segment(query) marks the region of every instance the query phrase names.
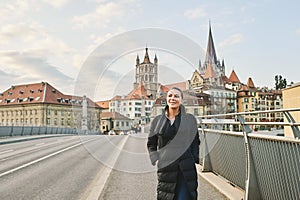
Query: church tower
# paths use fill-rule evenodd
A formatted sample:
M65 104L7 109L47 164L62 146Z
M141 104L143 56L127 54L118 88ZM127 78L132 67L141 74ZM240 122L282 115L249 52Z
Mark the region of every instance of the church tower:
M137 54L136 63L136 70L135 77L134 90L138 87L140 83L144 85L146 91L148 96L151 97L155 98L159 84L158 83L158 60L156 55L155 53L154 63L151 62L149 56L148 52L148 48L146 46L145 50L145 54L143 62L141 64L140 61L139 57Z
M225 75L225 67L224 60L223 60L221 65L220 60L217 59L217 57L214 42L212 34L212 31L210 21L209 23L209 27L208 42L207 47L205 60L203 64L201 66L201 62L199 60L199 70L200 74L205 74L206 71L209 65L211 65L217 76L220 77Z

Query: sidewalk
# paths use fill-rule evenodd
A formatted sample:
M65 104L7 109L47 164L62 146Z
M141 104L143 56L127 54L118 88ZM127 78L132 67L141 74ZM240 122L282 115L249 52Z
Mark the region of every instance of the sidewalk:
M157 181L156 172L140 174L135 174L118 171L113 169L109 176L101 194L98 200L116 200L120 199L125 200L141 200L139 199L148 200L156 200L156 193ZM223 194L219 191L206 180L202 175L198 173L198 200L225 200L230 199Z
M207 172L203 173L202 170L202 166L198 165L197 166L197 171L199 176L208 183L216 189L216 190L220 192L229 199L232 200L243 200L244 198L244 191L238 188L233 186L227 181L225 179L218 176L211 172Z

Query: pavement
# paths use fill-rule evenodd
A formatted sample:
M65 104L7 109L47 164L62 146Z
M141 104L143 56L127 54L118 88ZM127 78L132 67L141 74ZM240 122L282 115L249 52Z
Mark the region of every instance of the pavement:
M96 177L96 181L87 200L102 200L107 199L112 200L116 199L129 200L139 199L145 200L149 199L150 200L156 199L156 191L157 181L156 172L152 172L139 174L129 173L107 168L106 170L99 172L99 176ZM198 190L198 199L203 200L227 199L236 200L240 200L244 199L244 191L236 187L235 187L226 180L210 172L202 172L202 167L197 164L198 180L199 185ZM0 138L0 145L5 144L30 140L53 137L66 136L64 135L37 135L33 136L28 136L12 137ZM127 140L124 141L121 146L123 147Z

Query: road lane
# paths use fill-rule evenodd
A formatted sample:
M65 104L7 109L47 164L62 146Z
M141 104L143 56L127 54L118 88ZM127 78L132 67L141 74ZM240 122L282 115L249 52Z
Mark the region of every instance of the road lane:
M33 161L42 157L43 157L60 150L76 144L81 143L81 139L77 136L76 137L72 137L61 140L57 142L54 141L42 146L36 146L37 143L41 143L42 142L34 141L30 141L33 143L29 144L27 141L23 149L21 143L16 143L16 148L12 149L13 151L3 154L0 155L0 174L4 172L17 167ZM6 145L2 145L1 144L1 148L5 148L3 146L7 146ZM40 140L43 141L44 139Z
M92 137L80 137L81 140L96 138L82 145L79 145L73 148L23 168L0 178L0 195L1 199L41 199L45 200L50 199L80 199L88 191L96 176L103 167L103 164L98 160L94 158L103 154L107 154L106 159L113 151L107 139L103 136ZM111 139L116 146L122 141L123 137L113 137Z

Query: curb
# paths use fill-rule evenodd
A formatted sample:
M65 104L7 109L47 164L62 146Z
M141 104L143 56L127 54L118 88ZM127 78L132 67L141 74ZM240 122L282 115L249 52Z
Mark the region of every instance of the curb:
M50 135L46 136L34 137L14 139L12 137L11 140L5 141L1 141L0 139L0 145L14 143L27 141L32 140L34 140L46 138L56 137L67 136L71 136L71 134L66 134L68 135Z
M244 198L244 191L237 187L235 187L223 178L220 177L211 172L202 172L202 166L198 165L196 165L198 175L199 175L203 178L210 184L214 187L221 193L231 200L243 200Z

